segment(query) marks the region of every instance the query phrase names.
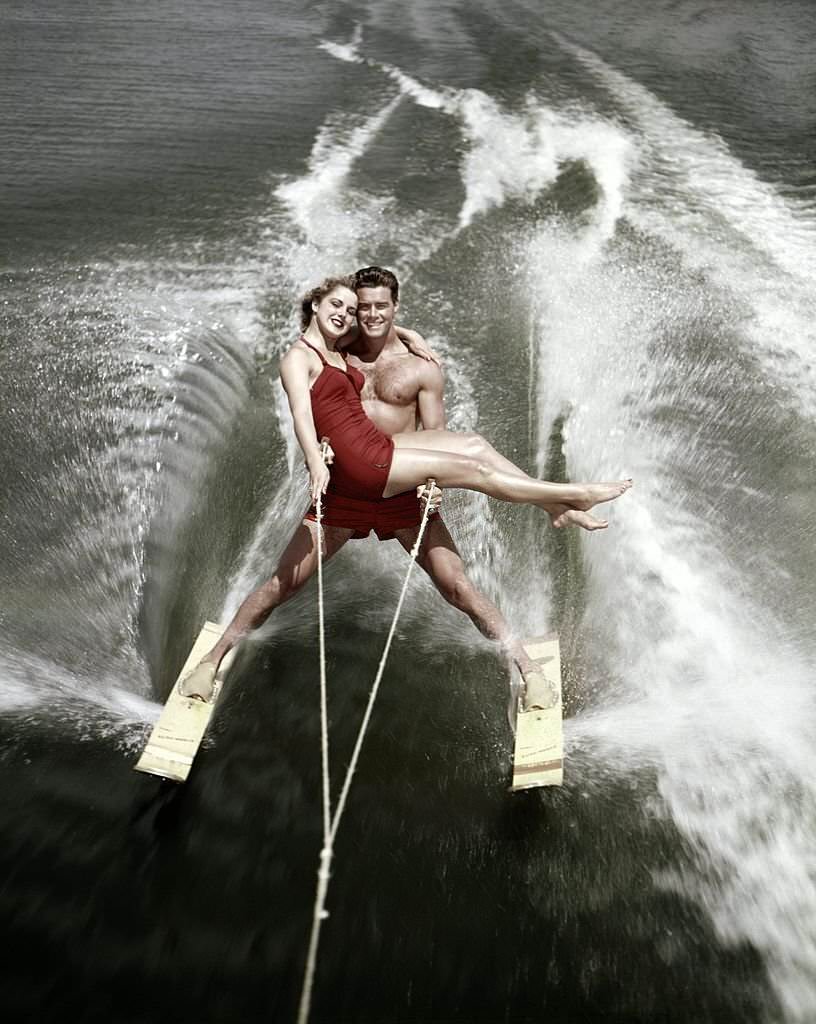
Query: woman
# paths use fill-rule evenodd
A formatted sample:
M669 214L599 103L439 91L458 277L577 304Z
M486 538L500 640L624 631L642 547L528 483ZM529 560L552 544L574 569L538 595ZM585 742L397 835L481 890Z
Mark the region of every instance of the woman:
M303 306L304 322L310 308L311 316L302 334L281 360L280 375L291 407L296 435L303 451L310 477L310 491L313 502L325 493L331 472L342 491L373 500L402 493L433 478L441 488L457 487L478 491L505 501L527 503L543 507L559 504L585 512L597 504L617 498L631 486L631 480L608 483L560 484L532 479L497 453L484 441L473 455L473 436L446 430L431 430L386 436L365 415L359 395L365 380L360 372L347 364L342 354L343 340L355 321L357 299L352 278L329 278L305 297ZM319 441L328 437L332 452L333 470L324 462Z

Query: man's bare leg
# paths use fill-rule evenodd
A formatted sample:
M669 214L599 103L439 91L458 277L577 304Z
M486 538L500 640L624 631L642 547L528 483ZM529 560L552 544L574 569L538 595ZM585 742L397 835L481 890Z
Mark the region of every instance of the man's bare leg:
M180 684L180 692L186 696L193 696L209 701L213 695L215 676L220 662L231 649L250 632L262 625L274 610L295 595L317 570L317 524L305 519L298 527L288 544L272 577L251 593L243 602L218 642L199 664ZM352 537L353 529L324 526L324 562L329 560Z
M449 603L469 616L478 630L487 638L500 644L524 678L537 668L524 651L522 646L499 609L474 585L467 575L462 559L446 526L441 520L434 520L427 525L417 563L427 572L440 593ZM414 544L418 533L418 527L396 531L395 536L406 550L410 551Z

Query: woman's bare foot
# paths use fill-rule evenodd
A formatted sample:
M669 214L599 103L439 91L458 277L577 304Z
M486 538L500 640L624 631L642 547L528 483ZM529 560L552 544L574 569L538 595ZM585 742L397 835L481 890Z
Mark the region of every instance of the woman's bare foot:
M610 501L620 496L632 487L634 481L630 478L623 481L608 483L587 484L581 487L587 497L568 503L575 509L586 512L598 504Z
M591 532L608 528L608 521L598 519L589 513L576 509L566 509L564 512L552 518L552 524L554 528L562 528L572 526L576 526Z
M212 701L216 686L215 681L217 666L214 662L203 661L178 683L180 695L207 702Z

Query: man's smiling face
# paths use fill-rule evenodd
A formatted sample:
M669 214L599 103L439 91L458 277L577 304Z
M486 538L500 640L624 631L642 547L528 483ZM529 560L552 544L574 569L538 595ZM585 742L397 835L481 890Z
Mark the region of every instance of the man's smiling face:
M393 326L398 304L393 301L391 290L385 286L372 287L364 286L357 289L357 317L359 330L364 337L374 340L379 340L387 337Z

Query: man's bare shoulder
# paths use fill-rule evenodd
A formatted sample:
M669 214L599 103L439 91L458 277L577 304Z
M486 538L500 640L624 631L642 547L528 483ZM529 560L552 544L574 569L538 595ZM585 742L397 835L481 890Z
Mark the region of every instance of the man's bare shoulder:
M443 376L440 368L437 364L418 356L403 346L399 349L395 348L388 353L383 353L379 360L379 375L382 379L400 383L404 386L409 386L416 392L423 390L443 390Z
M419 364L416 368L421 387L434 390L443 388L444 384L444 375L441 367L435 362L412 355L412 359Z

